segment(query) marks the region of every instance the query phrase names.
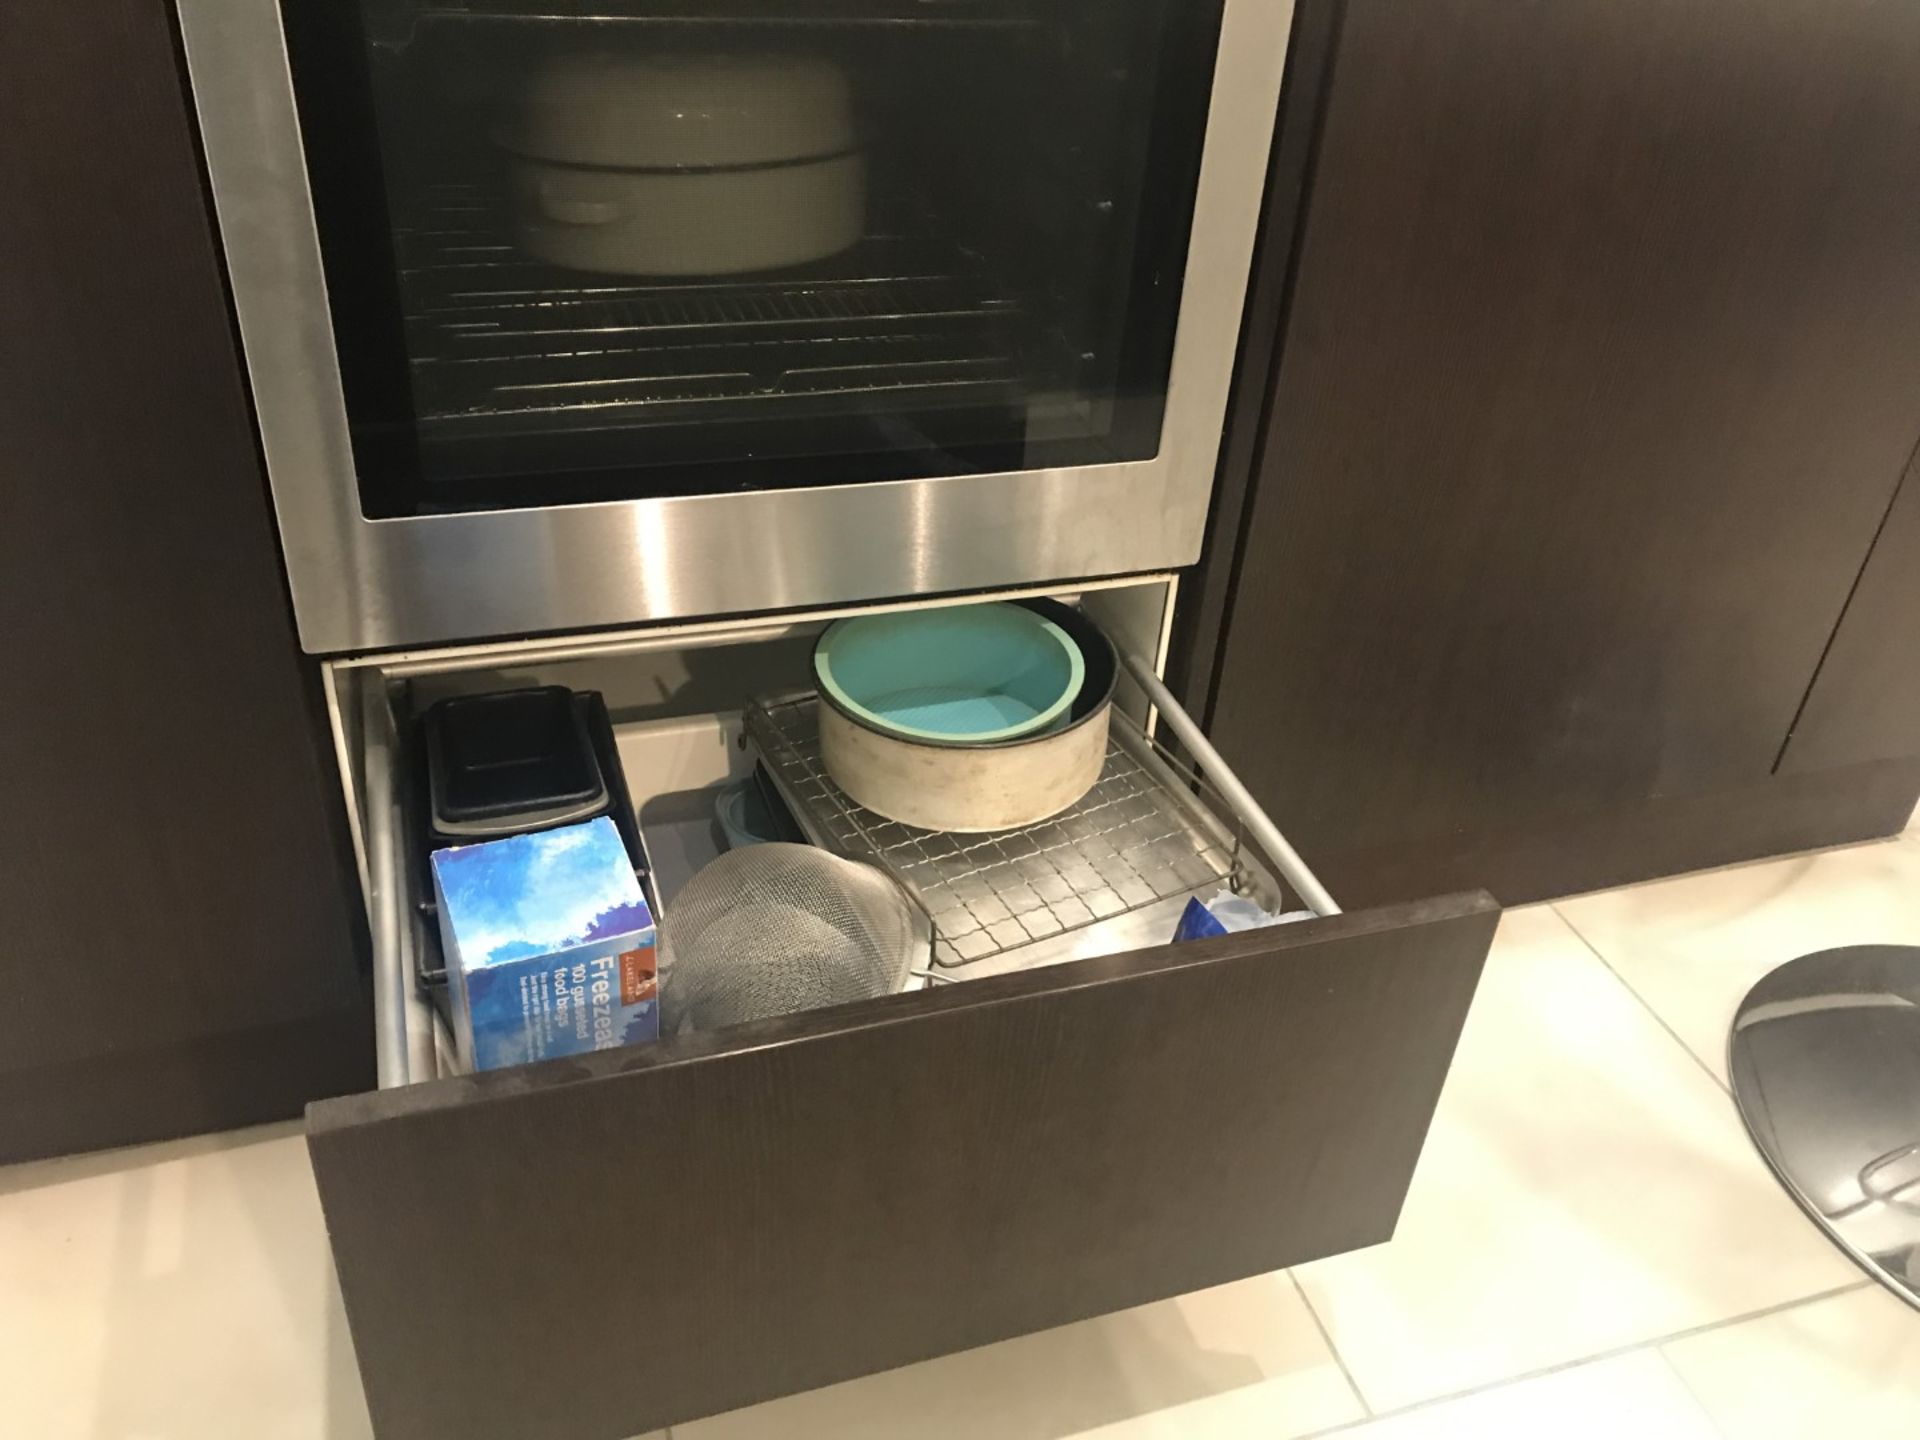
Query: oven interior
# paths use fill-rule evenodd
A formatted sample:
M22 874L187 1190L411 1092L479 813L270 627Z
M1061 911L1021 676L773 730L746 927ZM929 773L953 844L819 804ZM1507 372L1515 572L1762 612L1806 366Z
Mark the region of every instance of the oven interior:
M1109 463L1156 454L1220 19L1220 0L843 0L567 3L563 0L284 0L284 15L365 513L372 517ZM646 254L618 272L558 262L529 248L516 126L544 76L588 61L604 62L631 101L663 73L814 67L842 78L864 182L852 243L818 256L718 273L646 274ZM764 183L750 163L724 175L653 151L632 193L661 225L690 224L692 187ZM741 213L777 234L809 223L775 192L744 189ZM781 128L764 83L756 96L711 95L715 113L762 104ZM718 232L706 248L718 258L737 237ZM588 175L581 183L626 186L627 176Z

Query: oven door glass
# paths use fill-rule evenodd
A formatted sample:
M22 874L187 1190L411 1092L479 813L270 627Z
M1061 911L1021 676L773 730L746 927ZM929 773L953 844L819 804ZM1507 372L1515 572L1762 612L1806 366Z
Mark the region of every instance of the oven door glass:
M1220 0L285 0L282 4L365 515L381 517L1150 460L1159 443L1221 11Z

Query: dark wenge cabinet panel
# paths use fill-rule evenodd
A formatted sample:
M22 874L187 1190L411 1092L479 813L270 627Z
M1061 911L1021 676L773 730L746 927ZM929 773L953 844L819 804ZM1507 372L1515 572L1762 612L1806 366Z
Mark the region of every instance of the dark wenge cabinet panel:
M325 1102L309 1112L310 1151L371 1414L382 1440L610 1440L1381 1242L1391 1236L1499 918L1479 894L1453 897L995 976L617 1050ZM587 1386L553 1383L612 1337L632 1337ZM970 1434L1007 1434L984 1403Z
M1782 759L1781 772L1795 774L1832 767L1920 755L1920 458L1917 454L1858 583Z
M0 642L10 681L0 712L0 900L8 940L0 956L0 1161L294 1114L307 1098L368 1084L370 1040L349 854L314 675L297 651L171 33L171 7L159 0L5 6L0 20L0 192L7 196L0 237Z
M1769 777L1920 429L1920 5L1861 0L1353 0L1344 6L1216 691L1213 734L1233 764L1349 904L1482 883L1501 897L1620 878L1619 869L1507 884L1498 862L1404 871L1384 889L1370 885L1362 855L1411 846L1449 847L1632 803L1726 792Z

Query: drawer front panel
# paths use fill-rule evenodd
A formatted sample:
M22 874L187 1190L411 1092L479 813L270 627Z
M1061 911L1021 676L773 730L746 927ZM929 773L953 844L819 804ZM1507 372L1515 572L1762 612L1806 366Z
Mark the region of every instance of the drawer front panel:
M1498 917L1492 902L1475 894L1008 975L626 1051L320 1103L310 1111L310 1145L372 1414L383 1440L606 1440L1378 1242L1390 1235Z

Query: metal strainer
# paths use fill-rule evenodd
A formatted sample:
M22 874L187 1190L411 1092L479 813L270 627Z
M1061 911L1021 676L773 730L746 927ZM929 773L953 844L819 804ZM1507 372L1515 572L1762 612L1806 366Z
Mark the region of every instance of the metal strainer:
M901 989L926 943L926 926L896 882L881 872L806 844L766 843L729 851L696 873L667 908L660 927L662 1020L665 1033L703 1030L891 993Z

